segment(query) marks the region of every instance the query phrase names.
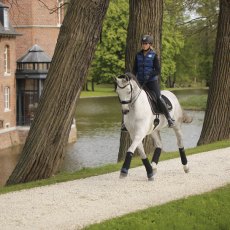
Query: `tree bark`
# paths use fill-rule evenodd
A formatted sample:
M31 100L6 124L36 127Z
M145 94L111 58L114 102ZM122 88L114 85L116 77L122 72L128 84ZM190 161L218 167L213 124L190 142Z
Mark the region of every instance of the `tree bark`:
M143 1L137 0L129 0L129 12L130 12L128 29L127 40L125 63L125 70L128 72L132 72L136 53L141 49L141 39L142 35L147 34L151 34L154 39L153 43L153 47L157 54L160 60L161 48L162 32L163 10L163 0L147 0ZM121 131L120 146L118 156L118 160L124 159L124 156L131 142L128 132ZM152 140L148 135L144 140L144 146L146 153L150 153L154 150Z
M19 161L7 182L7 185L26 182L50 177L57 171L65 153L65 149L68 139L69 133L75 112L77 100L79 96L86 77L89 66L101 33L103 19L108 8L109 0L71 0L60 31L50 69L45 82L44 88L35 117L34 121L31 126L30 130Z
M222 140L230 138L230 36L229 38L230 30L230 0L220 0L220 9L218 21L218 29L217 33L215 53L214 57L213 66L212 77L208 96L207 107L205 115L204 122L200 138L198 142L198 145L210 143L216 141Z

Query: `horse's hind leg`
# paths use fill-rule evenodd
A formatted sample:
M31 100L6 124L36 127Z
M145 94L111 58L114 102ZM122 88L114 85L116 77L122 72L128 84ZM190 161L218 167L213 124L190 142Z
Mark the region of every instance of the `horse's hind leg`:
M157 170L157 164L158 164L162 149L162 144L160 135L159 131L155 131L155 132L151 134L151 136L153 139L154 144L155 148L155 151L154 151L151 163L153 170L153 174L156 174Z
M176 126L176 127L173 128L175 132L177 138L177 142L179 150L181 160L182 166L183 164L183 168L186 174L187 172L188 174L189 170L188 163L184 148L182 136L182 133L181 128Z

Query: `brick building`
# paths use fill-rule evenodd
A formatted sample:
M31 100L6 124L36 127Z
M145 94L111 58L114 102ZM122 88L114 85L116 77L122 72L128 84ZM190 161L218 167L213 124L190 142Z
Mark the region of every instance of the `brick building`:
M60 7L64 4L65 0L44 0L44 4L37 0L24 0L16 1L15 4L9 4L7 0L1 0L0 3L0 149L8 147L17 144L21 144L24 142L28 129L21 129L16 126L17 107L16 84L15 76L16 68L16 61L22 57L28 52L30 48L37 44L52 58L54 51L61 24L64 16L64 7ZM69 140L72 141L76 140L76 130L74 129Z
M64 7L59 8L64 4L64 0L44 0L44 4L37 0L21 0L17 1L17 5L13 4L10 9L10 17L12 25L16 30L17 32L22 34L23 36L18 37L16 40L16 59L20 58L23 55L34 45L37 44L52 58L55 47L58 35L60 28L64 15ZM3 3L7 4L7 0L3 0Z
M9 8L5 5L0 2L0 126L1 146L5 147L5 136L9 136L9 132L14 132L16 128L16 87L15 78L16 60L16 56L15 52L16 48L16 36L18 35L14 29L11 25L9 19Z

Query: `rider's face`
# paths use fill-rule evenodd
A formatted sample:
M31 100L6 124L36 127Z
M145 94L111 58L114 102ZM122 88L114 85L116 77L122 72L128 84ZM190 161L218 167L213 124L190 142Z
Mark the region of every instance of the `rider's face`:
M150 48L150 44L148 43L142 43L142 49L145 51L149 49Z

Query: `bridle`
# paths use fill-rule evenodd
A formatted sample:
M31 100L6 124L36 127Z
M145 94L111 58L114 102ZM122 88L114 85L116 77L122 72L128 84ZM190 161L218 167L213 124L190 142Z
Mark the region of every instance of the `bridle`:
M135 102L139 96L142 90L142 89L141 87L137 95L133 98L133 88L131 82L130 84L130 80L127 82L129 83L124 86L120 86L117 82L117 87L121 88L119 89L123 89L125 88L129 85L130 85L131 91L131 95L129 100L124 101L120 99L119 94L118 97L121 104L130 104L131 107Z
M131 95L129 100L125 101L121 100L118 94L118 97L121 104L129 104L132 102L132 98L133 90L132 85L129 80L128 84L124 85L126 86L120 86L117 82L117 87L120 87L118 88L123 89L130 85L131 91Z

